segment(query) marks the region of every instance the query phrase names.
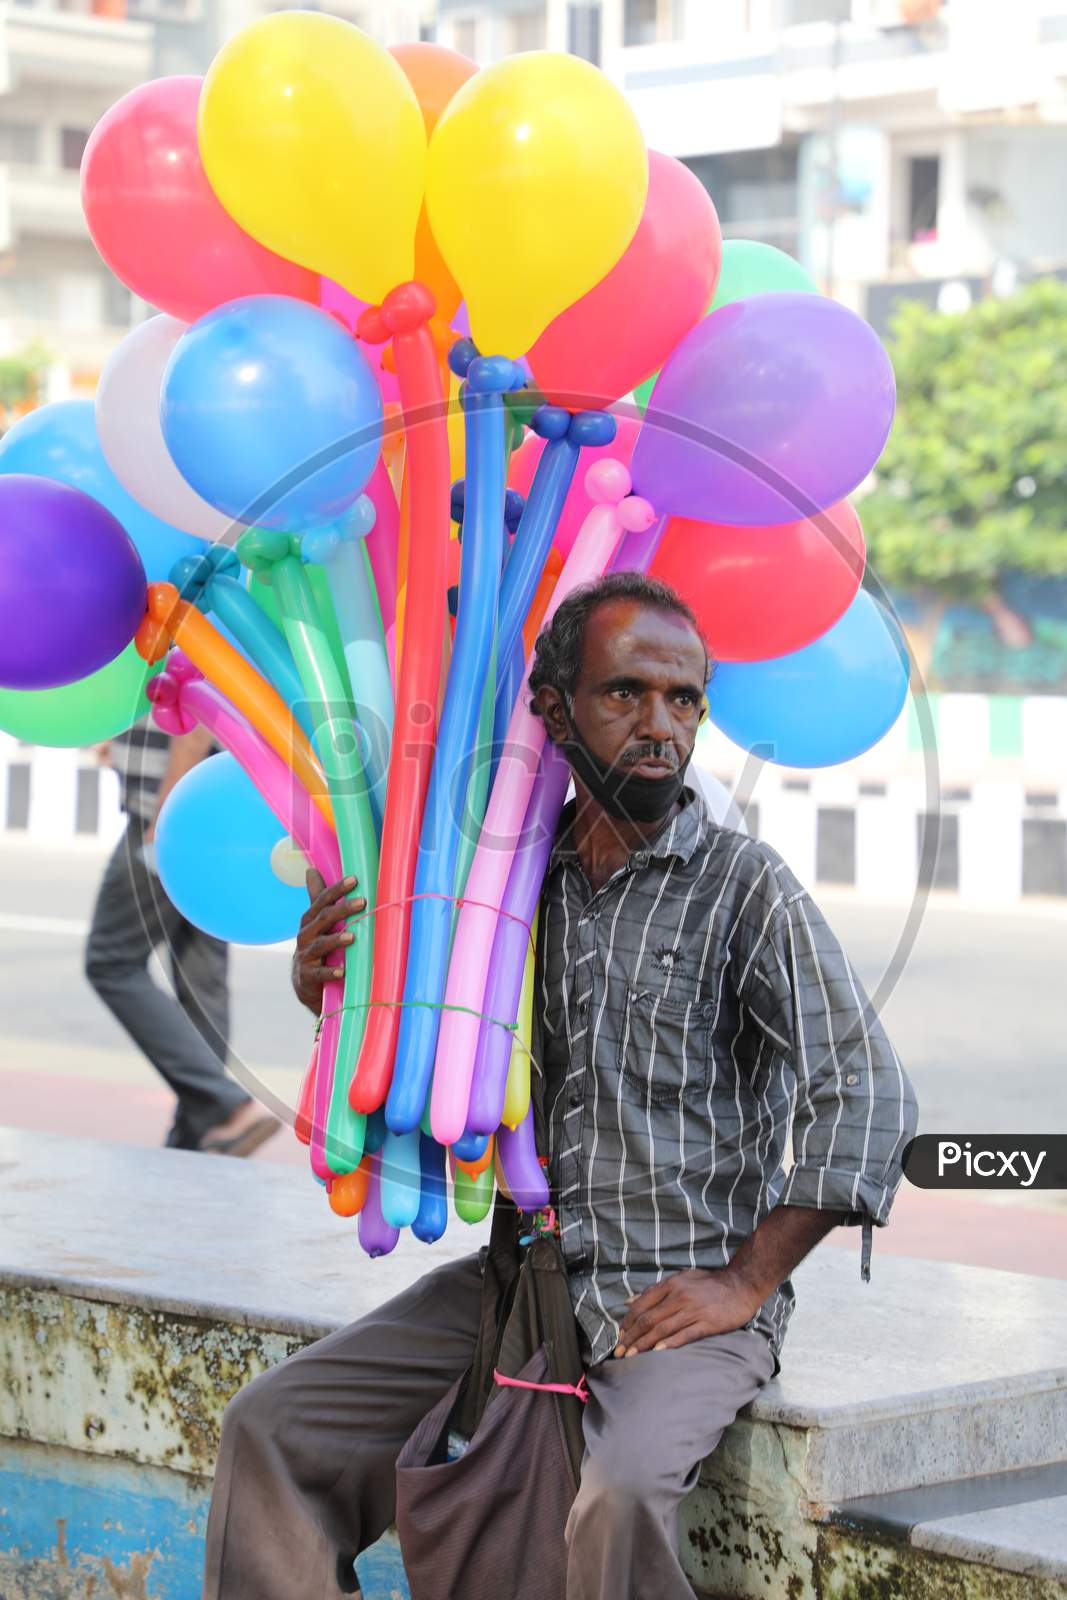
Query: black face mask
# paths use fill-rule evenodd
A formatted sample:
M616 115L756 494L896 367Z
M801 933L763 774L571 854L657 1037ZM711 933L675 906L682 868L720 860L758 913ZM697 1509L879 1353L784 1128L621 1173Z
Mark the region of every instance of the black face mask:
M606 764L595 755L579 732L571 716L566 714L571 736L562 746L572 770L598 804L610 815L620 821L647 824L666 818L681 795L691 754L674 771L655 778L639 775L630 767Z

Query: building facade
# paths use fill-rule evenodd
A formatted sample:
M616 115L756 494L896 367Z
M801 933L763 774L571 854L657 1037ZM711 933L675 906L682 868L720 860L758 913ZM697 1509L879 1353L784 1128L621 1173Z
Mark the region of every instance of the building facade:
M485 62L524 47L568 49L597 61L626 93L651 145L690 164L713 194L727 236L763 239L799 257L825 287L884 327L893 299L913 293L950 309L985 291L1005 292L1021 277L1067 265L1067 218L1058 198L1067 146L1067 5L1058 0L747 0L439 0L437 37Z

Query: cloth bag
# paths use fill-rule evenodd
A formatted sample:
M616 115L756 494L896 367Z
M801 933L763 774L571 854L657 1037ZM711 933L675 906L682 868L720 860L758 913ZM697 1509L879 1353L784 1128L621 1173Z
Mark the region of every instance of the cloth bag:
M584 1382L565 1264L557 1237L538 1233L523 1247L519 1242L532 1221L503 1196L498 1196L483 1277L480 1327L471 1367L417 1427L398 1457L396 1525L413 1600L564 1600L566 1564L564 1528L577 1489L583 1449L581 1416ZM470 1440L463 1454L448 1460L448 1436L458 1433ZM510 1386L507 1378L522 1384L558 1386L557 1390Z

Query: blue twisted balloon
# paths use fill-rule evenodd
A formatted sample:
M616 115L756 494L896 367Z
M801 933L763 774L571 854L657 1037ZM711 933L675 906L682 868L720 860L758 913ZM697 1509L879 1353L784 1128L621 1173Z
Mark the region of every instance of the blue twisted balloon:
M499 752L521 684L524 665L521 630L534 596L583 447L598 447L610 444L616 436L616 419L608 412L592 411L573 414L560 407L545 405L534 414L530 426L545 442L501 583L498 658L498 681L494 722L494 751Z
M168 576L183 597L206 615L213 612L287 704L302 729L310 738L314 731L307 698L285 637L258 605L240 580L241 564L233 550L215 546L200 555L185 556L174 563Z
M449 354L453 370L466 379L461 395L465 418L468 472L456 632L426 804L416 868L405 989L392 1082L386 1104L387 1123L394 1132L407 1133L419 1127L431 1081L453 925L453 884L484 684L496 634L506 480L504 394L525 384L523 368L505 357L478 357L469 341L463 341Z

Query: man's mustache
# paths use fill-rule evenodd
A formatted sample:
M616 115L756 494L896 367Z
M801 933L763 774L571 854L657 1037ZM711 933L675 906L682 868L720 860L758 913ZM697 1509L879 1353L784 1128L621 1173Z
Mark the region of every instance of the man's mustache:
M651 759L668 762L673 770L677 770L680 764L679 756L673 744L666 742L646 742L625 751L621 756L618 764L622 766L635 766L643 761Z

